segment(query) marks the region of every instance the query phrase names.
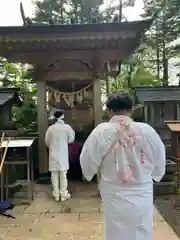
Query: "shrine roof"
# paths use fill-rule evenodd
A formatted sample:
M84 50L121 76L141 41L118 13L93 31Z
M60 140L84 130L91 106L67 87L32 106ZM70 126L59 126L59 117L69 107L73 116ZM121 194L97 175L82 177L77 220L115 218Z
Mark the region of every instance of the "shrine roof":
M15 27L0 27L0 55L8 59L7 61L27 63L35 65L42 65L42 63L47 61L51 62L50 57L56 60L67 59L92 59L93 54L98 51L105 51L100 53L101 57L104 61L115 60L123 60L128 57L140 45L142 37L151 24L153 20L145 20L143 21L139 21L116 23L103 23L81 24L55 25L31 25Z
M180 86L139 86L135 88L135 97L137 97L138 101L142 103L145 102L168 102L179 101L180 103Z
M145 20L143 21L124 22L118 23L101 23L83 24L79 24L57 25L36 25L20 26L0 27L0 35L1 37L6 36L12 37L17 35L21 36L22 35L24 37L28 35L41 35L42 37L48 35L52 35L56 34L56 36L65 35L70 36L74 34L98 33L100 34L109 32L107 33L126 31L130 31L141 32L148 29L150 25L152 22L152 20ZM91 36L88 37L92 37L92 34Z
M17 88L0 88L0 106L5 106L3 105L11 100L13 100L17 98L19 96L17 95L19 90L21 89Z
M19 51L46 50L74 50L101 49L118 48L118 42L119 40L125 44L127 44L120 47L122 49L127 46L130 47L139 45L140 40L144 33L149 27L151 23L151 19L146 21L140 21L117 23L86 24L66 25L32 25L16 27L0 27L0 54L6 51L11 52Z
M12 93L6 93L2 92L4 93L0 93L0 106L2 106L10 100L12 100L14 96L14 94Z

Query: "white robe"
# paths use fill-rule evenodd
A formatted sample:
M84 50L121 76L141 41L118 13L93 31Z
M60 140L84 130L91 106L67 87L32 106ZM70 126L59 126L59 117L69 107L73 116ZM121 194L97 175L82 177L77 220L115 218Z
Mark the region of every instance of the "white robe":
M67 171L69 168L68 147L68 143L72 143L73 142L75 137L75 133L71 127L67 124L65 124L63 120L58 120L57 122L49 127L46 133L45 140L47 147L48 145L49 151L49 171Z
M90 135L84 145L82 151L80 158L81 167L84 175L89 182L96 173L99 177L99 186L104 209L104 220L105 232L104 240L152 240L152 220L153 198L153 183L152 179L159 182L165 173L165 148L159 136L152 127L144 123L137 123L133 122L133 129L136 135L143 137L138 146L135 146L136 155L140 157L139 151L142 146L144 153L144 165L136 164L135 168L132 164L132 173L138 176L136 180L123 183L119 179L119 173L117 173L117 161L121 164L122 156L121 148L120 150L109 150L117 138L117 122L109 122L98 125ZM130 164L139 159L129 159ZM126 150L122 153L126 155Z

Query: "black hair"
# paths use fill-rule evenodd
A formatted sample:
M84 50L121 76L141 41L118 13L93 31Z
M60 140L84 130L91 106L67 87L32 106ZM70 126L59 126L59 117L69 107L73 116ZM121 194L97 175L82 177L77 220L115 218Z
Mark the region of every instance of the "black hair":
M128 110L132 109L133 105L133 99L129 93L125 92L116 92L118 93L113 93L108 99L106 103L106 105L107 109L111 110L115 113L116 113L123 110Z
M55 111L54 113L54 117L57 119L61 117L64 113L65 112L58 110L60 111Z

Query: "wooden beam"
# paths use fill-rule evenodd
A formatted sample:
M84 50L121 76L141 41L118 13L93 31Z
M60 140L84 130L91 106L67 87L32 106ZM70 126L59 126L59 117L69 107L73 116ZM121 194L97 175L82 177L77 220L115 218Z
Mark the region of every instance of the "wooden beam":
M11 62L18 62L27 63L42 67L47 67L47 65L53 63L58 60L85 60L89 61L93 60L93 58L94 54L97 50L89 49L91 50L85 51L57 51L59 50L53 51L42 51L26 52L26 51L22 53L15 51L8 51L4 49L3 48L0 52L1 56L5 57ZM116 48L118 49L113 49L99 50L98 51L101 56L101 60L102 58L104 62L111 60L112 61L119 60L123 60L129 56L132 52L132 50L130 49L120 49Z
M0 43L10 43L8 42L15 43L25 44L28 42L30 43L35 42L37 46L39 43L44 42L44 45L48 44L55 45L66 43L68 42L69 43L77 45L81 40L82 43L88 43L100 41L103 43L103 42L112 41L131 41L136 39L140 39L140 34L137 33L137 31L124 29L125 30L118 29L118 31L114 31L106 32L108 31L102 32L99 31L95 32L83 32L85 33L79 32L73 32L72 30L65 33L65 31L63 31L60 35L59 33L55 33L51 34L47 33L47 35L43 33L41 34L37 34L37 25L36 27L36 33L34 33L22 34L22 28L21 30L21 34L18 35L17 32L11 35L6 33L6 35L2 36L5 38L0 38ZM97 24L93 26L97 26Z
M38 147L39 159L39 170L40 174L48 172L48 165L47 152L45 142L45 134L47 130L48 125L47 118L46 98L46 82L41 79L37 79L36 83L37 89L37 94L38 102L37 106L38 112L38 143L39 149Z
M53 63L58 60L84 60L91 60L92 58L92 52L91 50L85 51L63 51L57 50L59 49L48 51L50 50L34 51L28 51L20 52L13 50L7 51L9 50L5 49L1 48L0 51L1 56L2 56L6 57L9 61L14 62L19 62L32 64L37 65L42 67L45 66L46 68L47 64Z
M91 80L93 77L92 78L92 73L84 72L48 72L46 75L45 79L49 81L54 81L65 80L69 80L73 81L74 80L78 80L76 79L83 81L87 80Z
M85 80L83 81L78 79L74 80L69 79L65 80L64 79L60 81L47 81L47 85L54 87L59 86L61 86L67 84L76 84L85 85L92 84L92 80Z

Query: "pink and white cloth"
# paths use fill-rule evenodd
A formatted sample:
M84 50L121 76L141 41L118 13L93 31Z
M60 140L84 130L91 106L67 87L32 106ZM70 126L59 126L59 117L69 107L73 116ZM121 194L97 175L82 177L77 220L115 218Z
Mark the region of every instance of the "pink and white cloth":
M144 143L143 135L139 132L135 131L134 126L134 121L130 118L127 116L114 116L110 121L110 123L116 123L117 133L117 140L116 138L114 149L111 149L114 151L116 162L116 169L119 176L119 180L122 182L132 181L139 180L135 178L138 176L138 175L132 171L137 171L137 169L141 167L142 164L144 164L144 160L145 154L143 147ZM118 158L118 153L120 156L119 160Z

